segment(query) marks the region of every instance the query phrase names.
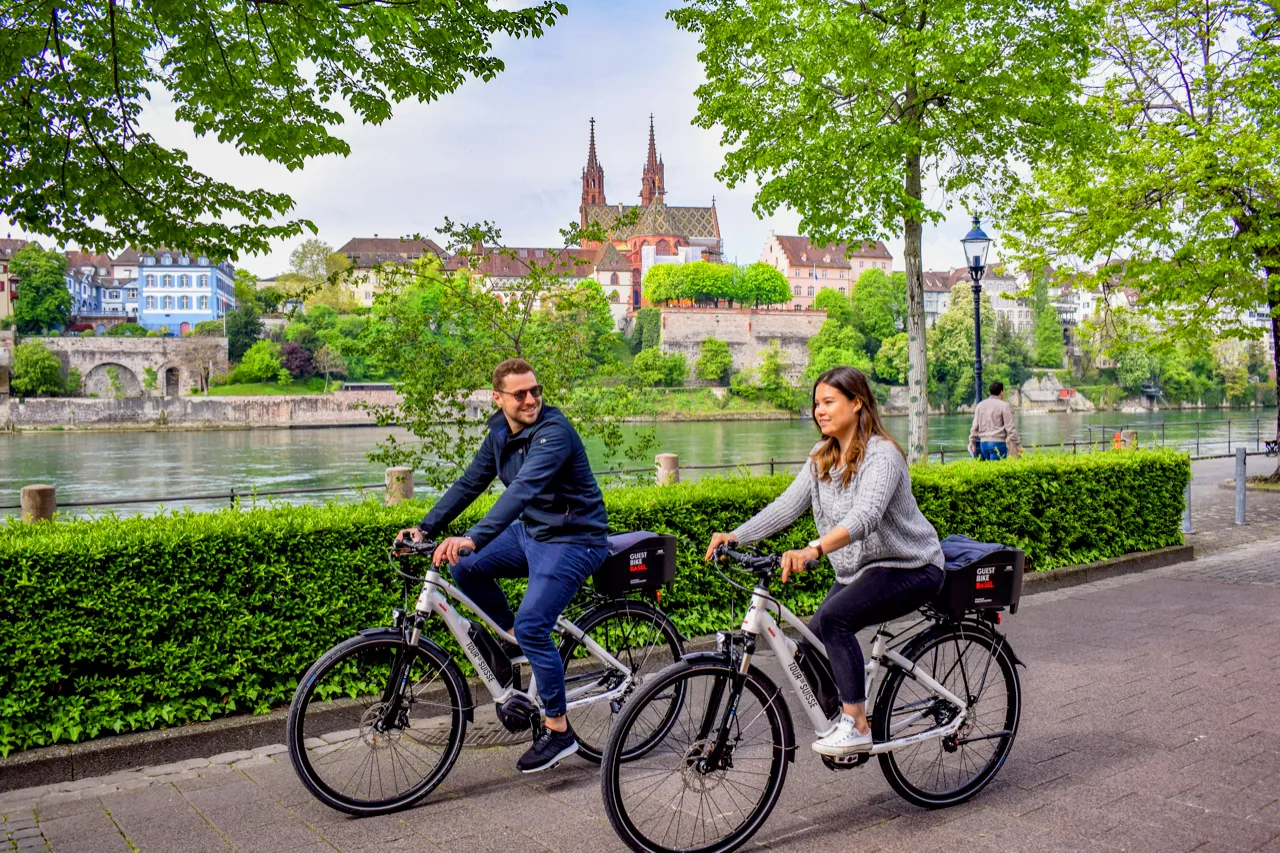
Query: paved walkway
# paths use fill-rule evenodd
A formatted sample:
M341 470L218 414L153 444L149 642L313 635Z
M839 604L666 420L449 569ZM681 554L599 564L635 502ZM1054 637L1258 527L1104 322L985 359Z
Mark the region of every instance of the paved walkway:
M1280 493L1246 491L1246 526L1235 525L1235 499L1233 490L1221 488L1222 483L1235 477L1234 459L1214 459L1192 462L1191 514L1193 533L1185 538L1188 544L1194 545L1197 554L1206 554L1216 550L1280 536ZM1277 459L1253 455L1247 459L1247 472L1249 476L1273 473L1276 469Z
M835 775L802 749L774 815L746 849L867 851L1170 851L1280 851L1280 736L1273 721L1280 698L1280 564L1276 539L1223 550L1195 563L1036 595L1005 623L1012 643L1025 662L1023 723L1007 765L990 787L967 805L931 813L908 806L889 790L875 763ZM0 850L106 853L218 853L457 851L622 851L603 815L595 767L577 759L548 774L522 778L512 767L521 747L466 750L443 788L417 807L395 815L354 821L311 800L276 747L0 795Z

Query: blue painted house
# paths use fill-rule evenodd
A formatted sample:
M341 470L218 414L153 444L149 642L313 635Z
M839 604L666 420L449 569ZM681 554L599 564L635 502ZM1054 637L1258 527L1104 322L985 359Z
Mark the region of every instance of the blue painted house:
M162 249L145 253L129 249L114 260L115 278L126 284L122 289L126 297L132 291L136 291L138 323L147 329L155 331L164 328L176 336L193 328L199 322L220 319L235 306L234 289L234 268L228 263L215 263L211 259L177 250Z

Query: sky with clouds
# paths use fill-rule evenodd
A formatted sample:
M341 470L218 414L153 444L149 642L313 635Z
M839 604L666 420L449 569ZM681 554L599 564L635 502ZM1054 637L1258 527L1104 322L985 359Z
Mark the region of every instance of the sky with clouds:
M598 155L605 170L608 201L636 204L647 146L649 114L654 114L658 149L665 162L667 201L674 205L708 205L716 199L727 259L756 260L770 231L797 233L798 216L783 209L762 221L752 210L753 186L725 187L714 176L722 160L718 132L692 126L698 103L693 91L703 80L695 39L664 18L672 2L569 0L569 15L538 40L496 42L507 70L490 83L472 81L434 104L401 103L392 119L377 127L350 122L338 132L352 146L350 156L317 158L295 173L259 158L245 157L210 137L199 138L173 117L172 106L159 96L145 110L146 128L165 144L186 149L195 167L242 187L258 187L289 193L296 202L294 215L314 221L320 238L336 248L353 236L431 234L447 216L457 221L491 220L501 228L507 245L560 245L559 229L577 218L590 118L595 117ZM960 238L969 227L965 212L955 209L941 225L924 229L924 268L948 268L961 264ZM280 242L269 255L245 257L237 264L264 278L286 272L290 250L300 239ZM902 269L902 240L888 242L897 268Z

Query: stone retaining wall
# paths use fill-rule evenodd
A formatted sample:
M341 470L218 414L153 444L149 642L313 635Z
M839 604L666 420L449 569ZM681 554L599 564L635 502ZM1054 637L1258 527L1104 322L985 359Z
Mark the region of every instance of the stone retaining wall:
M0 406L0 415L9 429L48 428L58 426L70 428L174 427L223 428L349 426L374 425L375 419L361 404L396 406L400 396L392 391L340 391L327 395L229 396L140 397L120 399L69 398L29 399L23 402L12 399ZM482 417L492 411L488 396L477 394L467 403L467 417Z
M798 379L809 361L808 341L817 334L826 318L825 312L714 308L663 309L661 316L661 348L664 353L678 352L684 354L691 367L697 359L702 341L712 336L726 343L733 358L733 369L738 370L756 367L759 363L761 352L776 340L787 361L787 373L791 379Z

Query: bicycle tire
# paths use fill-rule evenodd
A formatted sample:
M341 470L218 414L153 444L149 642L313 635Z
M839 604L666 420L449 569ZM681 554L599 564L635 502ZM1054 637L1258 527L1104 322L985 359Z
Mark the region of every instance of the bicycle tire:
M933 738L879 755L881 770L892 788L907 801L924 808L943 808L966 802L985 787L1003 766L1016 736L1021 707L1020 684L1015 664L999 635L965 622L931 629L912 642L902 655L931 673L938 682L969 703L973 719L964 725L953 739ZM894 667L879 689L871 722L876 743L891 741L896 712L902 725L894 735L904 737L937 726L953 706L936 696L913 698L902 695L904 690L933 694L903 670ZM929 722L919 729L904 721L926 710ZM1005 694L987 692L995 688L999 682ZM925 787L924 783L932 773L934 787Z
M742 693L731 722L738 726L731 767L702 772L697 765L719 724L706 726L707 719L721 719L728 687L738 675L728 659L717 661L680 661L653 678L625 706L613 728L603 758L601 780L605 810L618 836L636 853L728 853L748 841L768 817L780 796L794 744L785 700L771 680L753 667L742 679ZM667 739L639 759L625 759L630 732L653 702L669 703L671 691L678 689L682 695L680 714ZM717 830L716 818L726 815L725 803L734 804L750 790L738 780L759 775L766 779L742 820L718 837L708 840L705 828L695 844L694 820L706 814ZM768 740L743 746L743 736L763 714L768 726ZM666 805L655 801L654 821L643 820L645 809L664 782L670 791ZM698 707L700 692L693 679L711 680L711 693L704 707ZM697 805L684 799L693 788L699 788ZM653 784L651 779L664 773L664 766L670 769L667 777ZM682 843L681 830L688 826L688 843ZM732 784L728 780L728 772L740 773ZM673 825L677 836L667 843ZM713 794L722 789L720 801ZM661 828L662 838L654 837ZM717 682L721 693L715 696Z
M433 644L423 640L407 662L413 700L403 716L404 727L381 731L376 728L383 692L396 651L407 650L404 638L396 631L351 637L328 651L307 670L294 694L287 719L287 746L293 768L308 791L327 806L354 816L384 814L406 808L430 794L450 772L465 739L470 692L451 657ZM351 784L368 776L370 797L351 794ZM388 772L393 786L402 778L408 784L387 794ZM336 784L350 769L351 774L347 785ZM426 713L436 710L438 717L428 718ZM379 796L372 796L375 780ZM437 755L433 763L426 755Z
M634 599L615 599L599 604L574 624L631 670L634 678L631 689L618 701L619 710L647 679L680 659L683 654L683 639L674 624L664 612L649 603ZM610 730L617 715L610 703L597 702L573 709L572 720L579 746L578 755L594 764L601 761ZM568 687L596 680L602 691L616 689L617 681L610 671L600 669L600 661L587 655L578 640L567 635L561 642L559 649ZM654 729L652 737L633 752L652 746L662 739L670 723L670 718ZM580 649L583 656L577 665L573 662ZM674 716L676 706L673 702L670 717Z

